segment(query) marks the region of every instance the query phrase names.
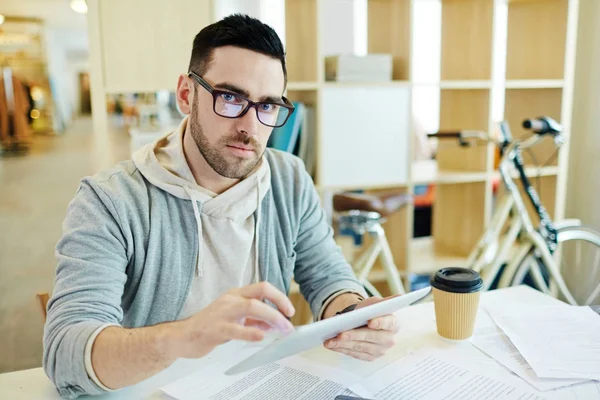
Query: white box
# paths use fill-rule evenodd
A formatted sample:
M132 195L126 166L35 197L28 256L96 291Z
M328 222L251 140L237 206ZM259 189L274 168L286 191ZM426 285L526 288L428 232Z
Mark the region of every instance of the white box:
M342 54L325 57L325 70L326 80L330 81L349 82L367 82L392 81L393 59L391 54L369 54L365 56L360 56L349 54Z

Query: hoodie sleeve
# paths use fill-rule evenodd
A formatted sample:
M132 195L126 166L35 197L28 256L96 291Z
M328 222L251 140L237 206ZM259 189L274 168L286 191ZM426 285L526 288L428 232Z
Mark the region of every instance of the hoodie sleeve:
M366 298L367 295L363 287L358 281L352 269L334 240L332 228L328 222L317 192L312 180L306 171L304 165L298 166L302 171L300 186L301 191L299 232L295 248L296 256L294 279L299 285L301 293L310 305L313 316L317 319L321 314L323 305L327 299L337 292L355 292Z
M58 260L53 294L48 304L47 320L44 329L43 348L43 368L63 398L75 398L84 394L99 394L104 392L88 375L86 370L85 355L86 346L92 334L105 324L121 324L123 312L120 306L126 278L125 270L128 262L125 238L119 226L116 210L107 194L97 185L87 180L83 180L75 197L69 205L63 225L63 234L56 247L56 256Z

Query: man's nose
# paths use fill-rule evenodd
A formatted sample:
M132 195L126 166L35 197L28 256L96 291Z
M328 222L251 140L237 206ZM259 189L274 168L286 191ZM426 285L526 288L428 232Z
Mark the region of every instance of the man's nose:
M261 124L257 117L257 113L255 108L251 107L242 117L238 118L238 130L248 135L253 136L257 135L259 128L260 124Z

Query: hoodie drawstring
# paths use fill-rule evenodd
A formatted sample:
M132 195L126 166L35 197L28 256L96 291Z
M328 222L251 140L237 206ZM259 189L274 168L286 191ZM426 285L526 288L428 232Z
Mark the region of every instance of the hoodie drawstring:
M260 215L260 197L261 193L260 189L261 179L258 177L256 177L257 184L256 187L257 187L256 194L257 192L256 200L257 198L256 216L254 236L255 240L254 242L255 246L254 253L255 278L255 282L259 282L261 281L259 265L259 237Z
M192 203L195 218L197 227L198 243L198 251L196 271L196 275L200 278L203 274L202 249L202 226L200 216L200 212L198 206L198 202L194 196L193 191L185 185L183 187L189 196Z

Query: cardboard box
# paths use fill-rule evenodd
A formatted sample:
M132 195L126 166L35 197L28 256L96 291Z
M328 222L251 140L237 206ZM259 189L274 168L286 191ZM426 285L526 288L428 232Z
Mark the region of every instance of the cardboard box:
M392 81L392 73L393 59L391 54L369 54L365 56L358 56L350 54L342 54L325 57L325 75L327 81L350 82L369 82Z

